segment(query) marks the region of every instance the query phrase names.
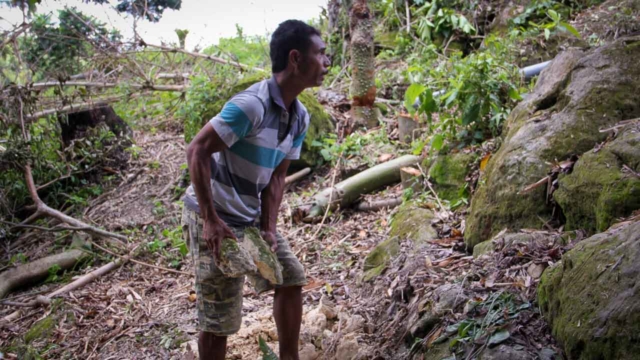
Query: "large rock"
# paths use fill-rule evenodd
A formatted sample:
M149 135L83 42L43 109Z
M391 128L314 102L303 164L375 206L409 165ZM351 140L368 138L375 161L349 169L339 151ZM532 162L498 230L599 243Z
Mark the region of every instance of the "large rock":
M465 195L466 178L470 171L472 166L476 159L476 155L473 153L468 154L464 153L455 153L444 155L438 155L432 158L428 158L423 164L428 170L428 174L435 190L440 198L453 202L458 200Z
M362 280L367 281L371 280L382 274L392 259L398 254L400 247L400 240L408 239L412 241L417 245L429 240L437 238L437 232L431 225L431 221L434 217L433 211L415 206L411 202L401 206L393 217L391 224L391 230L388 239L378 244L367 256L364 263L364 274Z
M585 154L577 161L571 174L560 178L558 190L554 194L555 200L561 207L566 218L566 228L570 230L575 229L584 229L591 233L605 231L617 218L629 216L634 210L640 209L640 178L628 169L640 174L640 131L637 124L628 126L621 131L617 138L598 151L591 151Z
M640 117L640 104L637 100L636 89L640 87L640 62L636 61L640 53L640 37L622 38L612 44L588 52L569 50L558 56L548 68L543 71L533 93L513 110L503 130L505 137L503 144L490 160L473 200L465 234L465 242L469 248L492 237L492 235L503 229L539 228L544 224L540 219L550 219L551 209L546 202L546 190L544 186L525 194L518 194L520 190L546 176L552 162L565 160L572 155L580 155L594 148L596 144L604 141L608 135L598 130L616 125L619 121Z
M564 255L562 261L547 269L544 273L538 289L538 301L544 316L550 323L554 337L562 344L569 359L590 359L613 360L638 359L640 349L640 220L630 223L622 224L580 242L570 251Z

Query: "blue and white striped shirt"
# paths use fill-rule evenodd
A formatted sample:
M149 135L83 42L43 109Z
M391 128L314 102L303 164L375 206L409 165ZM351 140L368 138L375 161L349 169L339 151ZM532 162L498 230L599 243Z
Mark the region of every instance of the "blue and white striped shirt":
M260 194L268 184L275 168L285 159L294 160L299 159L302 143L309 125L309 116L305 107L296 99L291 107L291 115L285 108L280 90L274 77L257 83L232 97L224 106L221 112L208 122L228 148L211 156L211 187L215 209L220 217L230 225L249 225L255 222L260 213ZM200 212L192 184L187 190L184 200L185 206L192 210Z

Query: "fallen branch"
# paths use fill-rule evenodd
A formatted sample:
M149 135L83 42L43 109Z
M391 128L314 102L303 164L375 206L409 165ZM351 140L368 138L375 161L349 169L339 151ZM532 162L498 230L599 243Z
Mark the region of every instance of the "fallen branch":
M34 300L24 303L24 307L31 307L41 305L48 305L53 298L60 296L84 286L98 278L127 263L130 260L130 256L124 256L114 261L107 264L87 274L86 274L74 281L45 296L37 296Z
M375 201L367 202L360 202L355 208L359 211L376 211L383 208L393 208L399 206L403 201L401 197L396 198Z
M229 61L215 56L203 54L201 53L191 52L183 49L170 47L159 45L149 44L141 40L142 45L159 49L168 52L181 53L189 55L194 57L198 57L206 59L221 64L235 66L241 69L246 70L252 70L262 72L266 71L261 68L254 67L236 62Z
M34 83L31 87L31 89L35 90L58 86L62 87L67 86L87 87L108 88L113 88L123 85L116 83L99 82L77 81L69 81L65 82L55 81L45 81L47 82ZM163 91L183 92L187 87L183 85L164 85L142 84L126 84L126 87L133 89L140 90Z
M101 237L107 238L111 237L125 241L128 240L126 236L106 231L89 225L83 222L69 216L57 210L51 208L47 205L39 198L32 174L30 166L24 166L25 178L30 195L36 206L36 212L19 225L27 225L36 219L42 216L48 216L70 225L90 234Z
M321 215L328 206L334 207L339 205L345 207L356 201L363 194L368 193L381 187L400 181L400 168L416 164L419 162L420 158L412 155L406 155L401 157L375 166L345 180L331 187L326 188L314 197L314 203L309 211L308 217L311 218Z
M61 270L70 269L89 255L86 252L78 249L74 249L65 252L45 257L16 267L3 272L0 276L0 298L4 297L14 289L41 281L47 278L50 269L57 267Z
M150 264L131 258L130 257L129 261L140 265L167 272L190 276L193 276L193 274L177 270L170 269L163 267ZM125 257L115 253L99 245L92 241L92 245L101 250L113 256L120 257Z
M305 168L291 175L286 177L285 182L286 185L290 184L298 180L311 173L311 168Z

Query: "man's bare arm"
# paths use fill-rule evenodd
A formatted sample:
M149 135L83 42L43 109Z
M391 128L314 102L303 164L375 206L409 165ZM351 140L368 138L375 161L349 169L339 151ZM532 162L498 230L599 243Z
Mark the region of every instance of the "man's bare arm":
M284 159L281 163L274 171L272 175L269 183L262 193L261 200L261 228L263 238L272 245L272 249L274 252L277 248L277 244L275 236L276 231L277 217L279 209L283 196L285 185L286 174L291 160Z
M219 256L219 245L224 237L236 238L228 227L220 220L215 210L213 203L213 198L210 185L211 169L211 156L212 154L226 149L226 145L221 139L211 125L207 124L200 131L191 142L187 149L187 161L189 169L191 181L193 185L200 209L200 214L204 221L203 234L204 239L216 256Z

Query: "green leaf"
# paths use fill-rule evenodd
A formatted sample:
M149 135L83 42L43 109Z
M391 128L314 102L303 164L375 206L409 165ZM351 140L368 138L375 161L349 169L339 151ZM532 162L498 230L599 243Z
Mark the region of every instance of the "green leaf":
M497 331L489 338L488 343L489 346L496 345L501 343L508 339L510 336L509 330L503 329L498 331Z
M572 34L576 37L580 39L581 37L580 33L571 25L565 22L561 22L560 25L562 27Z
M429 89L425 89L420 95L421 105L420 107L420 111L426 114L430 114L437 111L437 105L433 97L433 92Z
M411 113L415 112L413 105L418 97L426 88L424 85L413 83L415 84L411 84L405 93L405 100L404 104L406 109Z
M444 143L444 136L441 134L437 134L433 136L431 144L431 148L432 150L437 152L438 151L441 149Z
M457 90L459 89L455 89L453 90L445 95L445 96L449 95L448 96L445 102L445 106L449 106L452 102L456 100L459 91Z
M512 99L517 101L522 100L522 98L518 90L514 88L510 88L508 92L509 97Z
M479 120L480 120L480 115L481 103L477 99L477 98L474 94L468 98L464 107L464 111L462 115L462 125L468 125Z
M549 17L556 22L558 22L560 18L558 13L552 9L549 9L548 12Z
M261 360L278 360L277 356L273 351L266 343L262 336L259 336L259 347L263 355Z
M544 31L545 39L548 40L550 36L550 30L548 29L544 29Z

